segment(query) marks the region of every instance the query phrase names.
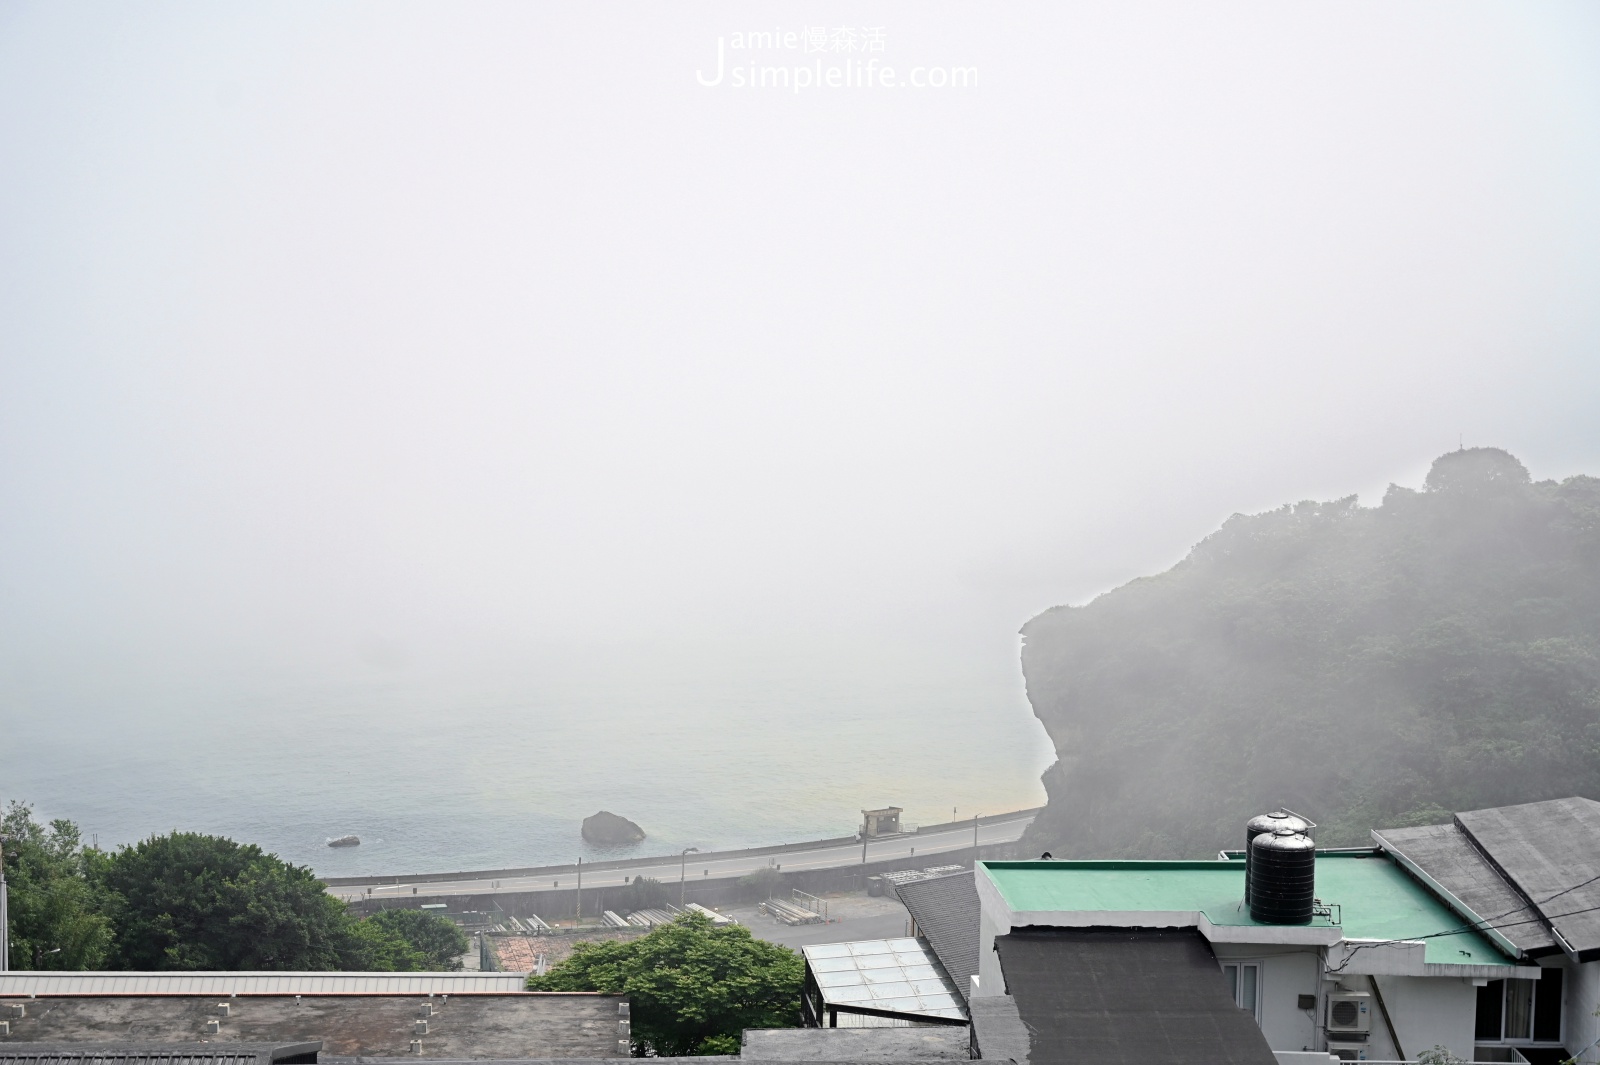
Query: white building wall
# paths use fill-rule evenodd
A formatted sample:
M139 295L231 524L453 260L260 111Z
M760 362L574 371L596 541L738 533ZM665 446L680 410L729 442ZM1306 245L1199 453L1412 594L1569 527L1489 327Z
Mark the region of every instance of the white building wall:
M1600 1017L1594 1016L1600 1008L1600 962L1577 964L1564 961L1563 1045L1568 1052L1578 1056L1578 1061L1586 1065L1600 1061L1600 1048L1590 1045L1600 1041Z
M1402 1049L1410 1061L1436 1046L1443 1046L1463 1060L1473 1061L1477 990L1469 978L1380 976L1375 978ZM1374 1001L1373 1040L1392 1045L1382 1012ZM1360 979L1370 987L1373 977L1347 978L1343 982L1349 984ZM1398 1052L1390 1054L1392 1059L1400 1059Z
M1006 992L998 953L994 949L995 938L1010 930L998 928L991 907L985 906L980 910L980 954L977 986L971 990L973 997L1003 996Z
M1321 958L1319 952L1268 946L1212 944L1220 964L1255 964L1260 966L1258 994L1260 998L1259 1021L1270 1048L1276 1051L1316 1050L1321 1049L1316 1010L1301 1010L1297 1004L1300 994L1317 994L1321 970Z

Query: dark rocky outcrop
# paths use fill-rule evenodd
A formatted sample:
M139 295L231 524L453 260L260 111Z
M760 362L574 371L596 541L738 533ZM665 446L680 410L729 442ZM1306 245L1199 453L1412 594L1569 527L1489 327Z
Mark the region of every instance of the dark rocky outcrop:
M1030 704L1054 741L1059 760L1043 775L1050 799L1022 850L1064 857L1207 857L1240 845L1247 817L1285 804L1319 822L1319 845L1364 845L1371 827L1447 822L1450 812L1600 792L1600 478L1533 482L1520 462L1499 448L1453 451L1436 461L1421 492L1392 485L1379 507L1360 507L1355 499L1299 503L1258 515L1235 515L1170 571L1131 582L1079 607L1055 607L1025 625L1022 661Z
M604 810L582 820L582 839L592 844L603 846L625 846L643 841L647 835L635 822Z

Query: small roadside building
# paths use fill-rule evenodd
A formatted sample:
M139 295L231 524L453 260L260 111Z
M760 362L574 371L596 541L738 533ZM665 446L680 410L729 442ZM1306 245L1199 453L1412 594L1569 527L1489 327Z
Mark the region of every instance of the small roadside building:
M889 807L873 810L862 810L863 821L860 834L868 838L901 833L900 819L903 809L898 807Z

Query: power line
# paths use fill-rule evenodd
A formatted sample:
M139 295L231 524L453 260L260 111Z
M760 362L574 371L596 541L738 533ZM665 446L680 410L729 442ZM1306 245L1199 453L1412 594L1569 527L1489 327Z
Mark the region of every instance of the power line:
M1339 966L1328 970L1330 974L1342 972L1359 950L1401 942L1407 942L1447 937L1472 932L1479 932L1552 922L1559 919L1600 910L1600 904L1560 914L1537 916L1529 919L1501 924L1492 923L1513 914L1533 910L1561 896L1599 881L1600 874L1558 891L1537 902L1531 901L1500 914L1449 930L1417 936L1404 940L1392 939L1354 945Z

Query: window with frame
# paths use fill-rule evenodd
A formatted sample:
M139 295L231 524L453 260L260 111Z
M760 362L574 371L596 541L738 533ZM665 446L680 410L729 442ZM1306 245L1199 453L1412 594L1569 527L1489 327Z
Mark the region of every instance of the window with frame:
M1259 1020L1259 983L1260 965L1253 963L1229 963L1222 966L1226 982L1237 1005Z
M1561 1039L1563 983L1563 969L1544 968L1539 980L1508 979L1491 981L1477 988L1477 1004L1475 1037L1478 1042L1528 1043L1533 1042L1559 1043Z

